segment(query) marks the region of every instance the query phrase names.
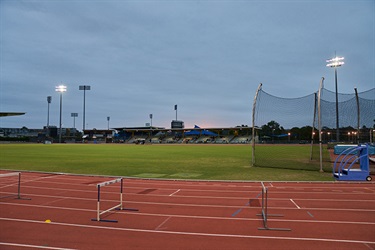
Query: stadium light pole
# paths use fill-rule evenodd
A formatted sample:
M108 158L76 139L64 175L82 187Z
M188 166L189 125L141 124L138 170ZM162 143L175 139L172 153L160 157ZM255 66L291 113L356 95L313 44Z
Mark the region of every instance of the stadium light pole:
M338 57L336 56L333 58L325 61L327 62L326 66L329 67L334 68L335 70L335 85L336 103L336 141L339 142L340 135L339 134L339 120L338 101L338 93L337 74L337 68L343 65L344 64L343 59L344 61L344 57Z
M50 108L50 104L52 100L52 96L47 96L48 109L47 114L47 121L46 134L49 138L50 133L49 128L49 120Z
M107 127L109 131L109 126L110 118L108 115L107 120Z
M86 90L90 90L92 88L88 85L80 85L79 88L79 90L83 90L84 92L83 107L83 131L82 131L84 135L85 125L85 94Z
M76 127L75 126L75 118L78 117L78 113L71 113L71 117L73 117L73 125L74 131Z
M63 85L58 85L60 86L56 86L55 90L58 92L60 92L60 114L59 131L59 143L61 143L62 129L62 96L63 92L66 92L67 91L67 87Z

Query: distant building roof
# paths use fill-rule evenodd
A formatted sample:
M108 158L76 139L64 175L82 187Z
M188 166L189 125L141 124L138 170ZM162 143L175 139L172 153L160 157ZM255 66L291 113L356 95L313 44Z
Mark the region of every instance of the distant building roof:
M11 116L18 116L23 115L27 112L0 112L0 117Z

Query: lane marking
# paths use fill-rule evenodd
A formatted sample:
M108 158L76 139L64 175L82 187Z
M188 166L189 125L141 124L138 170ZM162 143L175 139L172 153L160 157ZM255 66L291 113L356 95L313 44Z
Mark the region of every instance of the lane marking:
M372 248L369 244L365 243L363 244L367 247L369 248L367 249L374 250L375 248Z
M310 216L310 217L314 218L314 217L308 210L307 212Z
M265 236L244 235L238 234L239 235L233 234L225 234L203 233L190 232L168 231L159 231L143 229L123 228L100 226L87 225L56 222L52 222L48 225L68 226L80 228L88 228L109 230L120 231L126 231L146 233L170 234L175 235L183 235L200 236L215 237L238 238L266 239L281 240L287 240L308 241L331 242L347 243L370 244L375 244L375 241L348 240L342 239L318 238L289 237ZM44 222L32 220L18 219L0 218L0 220L11 221L23 222L30 223L44 224Z
M242 209L241 207L240 209L239 209L232 214L231 216L234 217L243 210Z
M178 189L178 190L169 195L170 196L172 196L180 191L180 189Z
M202 207L211 207L238 208L239 205L222 205L216 204L182 203L160 202L148 202L131 200L127 200L126 203L136 204L157 205L166 205L179 206ZM350 208L345 208L323 207L308 207L303 209L315 210L320 211L346 211L369 212L375 212L375 210L373 209L358 208L354 209ZM38 197L55 198L77 200L81 200L92 201L97 199L88 198L66 197L57 196L43 195L24 193L24 195ZM295 208L287 207L273 207L273 209L285 209L289 210ZM298 199L301 200L306 200L311 201L309 200L320 201L324 201L326 200L312 199ZM103 201L112 202L118 200L107 199L103 199ZM365 200L360 200L366 202L375 202L375 201ZM0 193L5 194L14 194L7 192L0 192ZM207 198L219 199L216 197L204 197ZM5 204L15 205L17 204L11 203L2 203ZM273 198L273 200L286 200L284 199L279 199ZM345 201L346 202L359 202L355 200L353 201ZM246 200L246 198L236 198L242 200ZM332 200L335 201L342 201L344 202L344 200ZM24 204L18 204L17 205L21 205L29 206ZM179 196L184 198L187 196ZM1 200L0 204L2 204ZM166 197L168 196L163 196Z
M163 225L169 221L172 217L173 216L170 216L162 222L159 226L154 229L156 230L160 230Z
M202 219L226 220L254 221L258 221L263 220L258 218L241 218L229 217L207 216L186 215L180 214L182 215L174 214L164 214L142 213L140 212L134 213L122 211L119 211L118 214L123 214L127 216L131 215L134 216L169 217L183 218ZM367 225L375 225L375 222L348 221L333 221L313 220L315 221L307 220L302 220L280 219L268 219L271 221L281 221L286 222L284 221L303 223L316 223L339 224L346 224ZM0 202L0 204L7 205L22 206L42 208L51 209L55 209L75 211L91 212L95 212L97 210L91 209L68 208L58 207L47 206L33 205L28 205L9 203L4 203Z
M66 248L52 247L36 245L20 244L4 242L0 242L0 245L11 246L22 247L31 248L44 249L61 250L74 250L76 249Z
M298 209L302 209L296 204L296 201L295 203L293 199L290 199L290 200Z

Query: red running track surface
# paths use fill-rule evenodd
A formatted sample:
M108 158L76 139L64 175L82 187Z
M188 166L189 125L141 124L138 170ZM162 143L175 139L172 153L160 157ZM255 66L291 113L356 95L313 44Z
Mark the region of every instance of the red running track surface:
M263 182L268 188L268 209L270 214L282 214L284 217L269 217L267 225L271 228L288 228L292 231L257 230L264 226L261 217L257 216L261 211L261 182L187 181L124 179L124 207L138 209L138 211L112 211L103 215L104 219L117 220L117 223L91 221L96 217L97 195L97 183L115 179L108 177L23 172L21 180L21 196L32 200L20 199L10 195L17 193L17 182L15 177L0 178L0 249L160 249L362 249L366 250L375 249L375 182L352 183L346 182L321 182L317 183L299 182ZM119 204L119 183L101 188L101 206L105 209Z

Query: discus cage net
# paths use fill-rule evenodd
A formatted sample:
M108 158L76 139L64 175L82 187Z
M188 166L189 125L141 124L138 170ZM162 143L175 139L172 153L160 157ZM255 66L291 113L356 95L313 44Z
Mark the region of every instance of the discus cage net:
M298 98L285 98L272 95L262 90L262 82L258 87L253 101L252 122L252 166L293 169L331 171L331 162L328 150L338 143L353 144L374 142L375 117L375 88L359 93L355 87L354 92L348 94L338 93L338 114L339 130L336 125L336 93L324 88L324 78L322 78L317 92ZM337 131L339 131L339 141L337 141Z

